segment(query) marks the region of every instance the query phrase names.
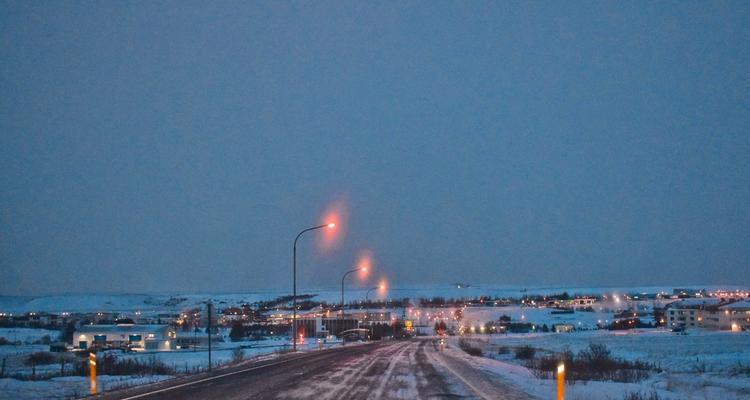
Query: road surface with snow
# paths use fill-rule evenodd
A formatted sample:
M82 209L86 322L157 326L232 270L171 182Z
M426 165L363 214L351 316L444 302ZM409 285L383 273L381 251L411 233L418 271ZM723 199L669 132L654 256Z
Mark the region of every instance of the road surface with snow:
M434 339L388 341L292 355L221 370L212 374L180 379L106 395L105 399L193 399L220 398L229 400L244 399L486 399L502 399L515 400L532 398L512 385L473 367L465 359L442 352Z

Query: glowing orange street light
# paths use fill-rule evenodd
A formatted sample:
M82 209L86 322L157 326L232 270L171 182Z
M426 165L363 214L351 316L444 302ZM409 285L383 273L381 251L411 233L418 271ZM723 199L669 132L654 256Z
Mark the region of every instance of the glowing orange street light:
M306 232L323 228L327 228L332 229L336 227L335 223L329 223L321 225L308 228L301 231L296 237L294 241L293 250L293 312L292 327L293 347L293 351L296 351L297 344L296 323L296 312L297 308L296 299L296 254L297 242L300 237Z

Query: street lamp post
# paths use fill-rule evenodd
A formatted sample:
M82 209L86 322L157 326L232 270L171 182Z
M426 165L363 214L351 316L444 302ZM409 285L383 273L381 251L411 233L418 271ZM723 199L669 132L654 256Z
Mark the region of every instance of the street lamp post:
M336 225L333 223L326 224L312 227L303 230L297 235L294 241L293 250L293 314L292 325L293 347L293 351L296 351L297 340L296 323L296 309L297 311L296 299L297 295L296 290L296 254L297 242L300 237L305 233L309 231L315 230L327 227L330 228L334 228Z
M377 290L382 288L382 286L377 286L372 288L371 288L367 290L366 295L366 305L369 301L369 293L374 290Z
M343 318L344 320L344 281L347 275L360 270L367 271L367 267L357 267L347 272L342 276L341 283L341 315L340 328L343 332L344 323ZM343 346L345 342L343 335L341 337Z
M346 272L342 277L341 282L341 317L343 320L344 314L344 281L347 275L360 270L367 271L367 267L358 267Z
M372 288L371 288L366 291L365 303L367 308L365 311L365 319L367 319L369 306L369 295L371 291L380 289L383 287L381 286L376 286ZM369 326L370 336L372 336L372 322L368 320Z

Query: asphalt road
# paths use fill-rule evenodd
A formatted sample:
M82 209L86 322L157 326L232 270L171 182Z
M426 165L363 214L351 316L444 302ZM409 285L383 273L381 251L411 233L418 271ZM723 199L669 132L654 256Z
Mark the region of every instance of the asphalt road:
M103 395L105 399L131 400L182 399L313 399L317 400L354 399L500 399L518 400L531 398L518 389L474 368L465 358L440 351L434 340L391 341L349 346L314 352L288 355L271 360L247 364L206 374L179 379Z

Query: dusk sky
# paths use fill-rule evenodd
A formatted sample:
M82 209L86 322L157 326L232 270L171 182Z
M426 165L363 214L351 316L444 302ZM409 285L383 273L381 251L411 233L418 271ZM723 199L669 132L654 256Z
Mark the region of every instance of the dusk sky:
M385 276L392 285L465 282L473 284L579 286L750 284L750 2L221 2L5 2L0 2L0 294L291 290L292 242L299 230L322 222L327 209L344 207L339 247L322 253L319 241L324 232L311 232L300 239L298 279L302 289L334 287L364 249L373 253L373 282Z

